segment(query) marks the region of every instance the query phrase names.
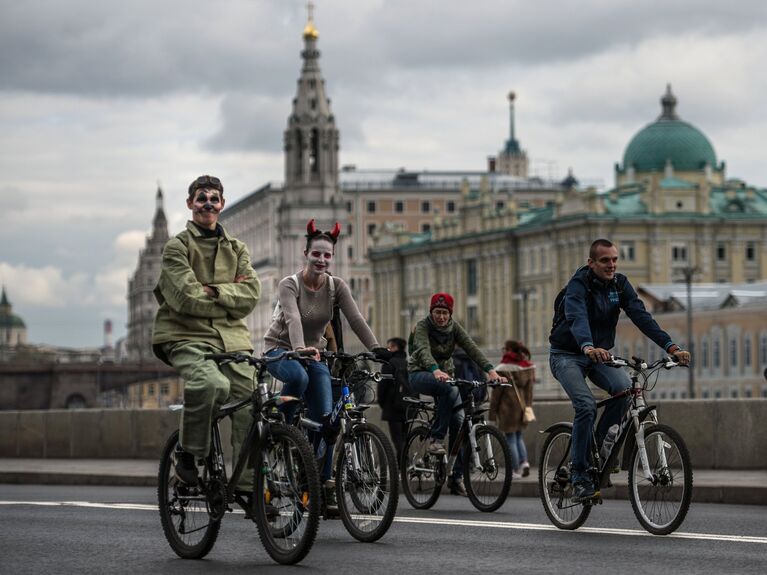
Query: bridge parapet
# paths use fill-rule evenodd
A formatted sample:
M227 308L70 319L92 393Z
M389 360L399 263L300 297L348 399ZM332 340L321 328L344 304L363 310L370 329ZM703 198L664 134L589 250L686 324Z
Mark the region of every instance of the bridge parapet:
M127 458L151 459L158 458L167 436L178 426L179 414L159 409L87 409L83 410L54 410L0 411L0 457L51 458ZM660 420L676 428L683 436L690 450L694 467L702 469L763 469L767 467L767 419L767 398L723 400L677 400L657 403ZM532 465L536 463L537 456L543 437L538 431L558 421L572 420L572 408L568 402L537 402L534 407L538 418L524 433ZM380 410L376 407L366 411L369 420L387 430L386 424L380 420ZM228 423L224 429L224 443L228 446Z

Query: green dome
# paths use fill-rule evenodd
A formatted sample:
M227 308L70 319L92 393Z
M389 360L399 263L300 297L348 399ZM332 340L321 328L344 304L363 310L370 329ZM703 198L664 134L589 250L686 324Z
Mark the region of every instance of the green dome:
M13 315L0 314L0 327L5 328L26 328L25 324L19 316Z
M692 125L679 119L675 112L676 98L671 94L670 85L662 100L663 112L657 121L648 125L636 134L629 143L624 154L623 165L625 169L633 166L636 171L663 171L669 159L675 171L699 171L707 164L713 168L716 168L716 154L711 144L704 134Z

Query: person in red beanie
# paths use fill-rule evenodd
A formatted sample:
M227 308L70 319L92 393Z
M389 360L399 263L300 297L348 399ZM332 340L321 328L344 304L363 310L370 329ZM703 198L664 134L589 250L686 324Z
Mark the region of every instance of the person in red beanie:
M428 449L430 453L437 455L446 454L444 439L449 427L452 442L464 419L463 410L454 411L461 403L459 389L445 382L454 375L454 367L452 356L457 346L462 348L470 358L478 364L487 374L489 379L505 379L500 377L490 362L460 324L453 319L454 299L449 293L436 293L431 297L429 315L417 323L413 330L409 344L410 356L408 363L409 382L412 392L433 396L436 403L436 419ZM455 481L451 489L465 495L462 483Z

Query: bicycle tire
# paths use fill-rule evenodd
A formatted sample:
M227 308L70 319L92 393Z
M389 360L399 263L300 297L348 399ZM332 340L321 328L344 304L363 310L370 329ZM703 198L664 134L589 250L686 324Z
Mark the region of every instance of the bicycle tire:
M312 450L305 438L296 428L272 423L256 458L253 503L254 518L261 542L271 558L281 564L297 564L308 554L315 540L319 524L321 499L319 478Z
M410 505L416 509L430 509L438 499L445 480L444 461L444 456L434 456L428 454L429 430L426 426L418 426L411 430L406 439L400 466L401 488Z
M688 512L692 494L693 478L689 452L680 434L668 425L659 424L646 427L645 443L653 480L648 480L642 473L642 465L638 446L634 447L630 460L629 471L629 494L633 510L640 524L649 532L656 535L665 535L673 532L682 524ZM660 450L653 447L658 445L662 441L664 458L660 456ZM662 463L665 458L666 466Z
M379 428L369 423L355 424L352 431L354 441L350 448L355 450L360 469L354 469L353 464L348 461L346 442L342 446L336 464L336 494L341 519L348 532L356 539L362 542L372 542L381 538L390 528L396 513L398 502L398 477L396 459L391 442Z
M586 505L573 501L569 467L570 456L569 452L572 429L564 424L553 428L544 442L539 460L539 492L546 514L551 522L560 529L567 530L574 530L581 526L587 519L592 509L591 505Z
M464 471L463 480L469 499L476 509L485 512L492 512L501 507L506 500L511 486L512 476L511 456L509 447L503 434L496 428L485 424L475 426L477 445L481 468L474 468L474 462L468 437L464 443L464 452L463 463Z
M164 534L170 546L179 557L187 559L199 559L205 557L214 546L221 526L221 520L211 520L203 491L197 487L188 487L176 479L175 474L174 454L179 440L179 432L175 431L168 439L162 453L158 476L158 501L160 518ZM186 499L186 497L198 497L202 499Z

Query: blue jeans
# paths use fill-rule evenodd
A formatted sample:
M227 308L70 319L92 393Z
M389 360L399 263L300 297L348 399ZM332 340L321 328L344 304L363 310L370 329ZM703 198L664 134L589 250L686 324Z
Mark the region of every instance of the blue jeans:
M444 441L449 425L451 433L451 440L455 437L464 419L464 410L460 409L454 412L455 408L462 404L459 389L444 382L439 381L430 371L417 371L409 374L409 382L412 392L432 396L436 403L436 414L435 421L432 431L432 438Z
M586 471L590 464L590 441L597 410L596 401L585 380L587 376L595 385L613 395L625 390L631 386L630 378L623 369L608 367L600 363L594 363L586 355L551 352L550 357L550 367L552 375L559 381L573 404L575 412L573 426L571 450L572 472L572 483L587 480ZM597 445L600 445L609 427L614 424L619 423L628 402L628 398L607 403L595 433Z
M507 443L510 449L511 456L512 470L519 473L521 464L528 461L528 456L525 443L524 443L522 431L506 433L505 435Z
M267 371L274 377L283 382L282 395L300 397L305 398L309 418L320 423L324 416L330 413L332 408L332 396L331 377L328 367L325 363L312 360L308 360L305 365L296 360L282 360L267 364ZM329 479L332 473L332 460L333 446L329 444L325 462L321 471L321 477L323 481ZM296 401L280 406L288 423L292 425L298 405ZM265 353L269 357L274 357L288 350L280 348L276 348Z

